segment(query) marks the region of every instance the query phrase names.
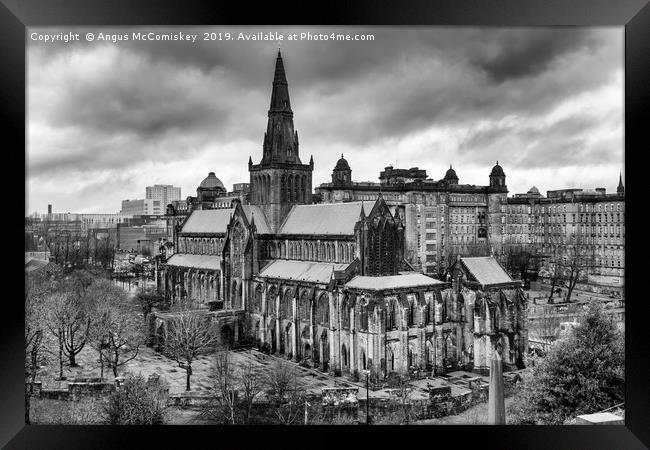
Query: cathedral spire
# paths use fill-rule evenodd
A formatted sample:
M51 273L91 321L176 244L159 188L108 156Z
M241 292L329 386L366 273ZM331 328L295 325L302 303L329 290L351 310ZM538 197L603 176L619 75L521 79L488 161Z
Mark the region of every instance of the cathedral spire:
M272 86L271 100L268 115L267 131L264 136L262 164L271 163L281 163L300 164L298 135L294 128L293 121L293 114L290 103L287 79L281 53L278 49Z
M270 109L269 113L277 111L291 112L287 81L283 61L280 51L278 49L278 57L277 55L275 70L271 100Z
M622 180L622 172L620 172L619 175L619 183L617 189L617 193L620 194L624 194L625 191L624 186Z

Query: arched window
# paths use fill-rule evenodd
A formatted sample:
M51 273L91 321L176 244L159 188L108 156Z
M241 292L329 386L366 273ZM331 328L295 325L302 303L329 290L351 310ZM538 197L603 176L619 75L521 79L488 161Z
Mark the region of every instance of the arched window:
M262 286L258 285L255 290L255 292L253 310L260 313L262 312Z
M322 293L318 299L317 304L317 322L324 326L329 326L329 301L327 293Z
M301 321L308 322L310 321L310 306L311 304L306 290L302 295L300 299L299 310L299 317Z
M287 289L284 294L281 301L280 306L280 317L284 319L292 319L292 294L291 289Z
M267 294L266 308L267 314L275 315L276 311L276 307L277 293L275 287L271 286L268 291Z
M292 175L289 175L287 181L287 201L289 202L293 202L294 200L293 195L293 191L294 179Z
M368 316L369 312L368 309L368 305L362 305L360 308L360 324L359 328L362 330L368 330Z
M411 301L410 303L409 301L408 314L408 326L412 328L415 324L415 301Z
M232 307L235 309L241 308L242 304L242 285L241 283L237 283L237 281L233 281L232 286Z
M350 327L350 318L349 301L349 297L346 295L341 305L341 318L342 328L347 329Z
M388 306L388 311L386 329L387 331L395 329L397 326L397 319L396 302L393 300L391 300Z

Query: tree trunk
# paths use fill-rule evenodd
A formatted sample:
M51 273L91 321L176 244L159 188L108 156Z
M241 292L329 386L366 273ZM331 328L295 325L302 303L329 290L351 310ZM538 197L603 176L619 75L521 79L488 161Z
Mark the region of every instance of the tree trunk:
M556 277L552 276L551 279L551 287L550 294L547 300L552 300L552 299L556 285Z
M186 391L190 391L190 379L192 372L191 364L190 366L188 363L186 370Z
M60 337L59 340L59 362L60 374L59 378L62 379L63 379L63 343Z
M25 424L30 424L30 417L31 397L31 392L29 392L33 389L30 385L30 389L25 391Z
M103 380L104 367L103 356L103 355L100 349L99 353L100 369L100 379Z
M71 353L67 356L69 356L69 363L70 367L76 367L79 365L77 365L75 356L77 356L73 353Z

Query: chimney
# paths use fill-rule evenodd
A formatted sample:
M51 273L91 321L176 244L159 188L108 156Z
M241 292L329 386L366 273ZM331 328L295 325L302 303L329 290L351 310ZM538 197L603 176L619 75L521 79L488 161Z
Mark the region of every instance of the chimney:
M52 214L52 205L50 204L48 204L48 214Z

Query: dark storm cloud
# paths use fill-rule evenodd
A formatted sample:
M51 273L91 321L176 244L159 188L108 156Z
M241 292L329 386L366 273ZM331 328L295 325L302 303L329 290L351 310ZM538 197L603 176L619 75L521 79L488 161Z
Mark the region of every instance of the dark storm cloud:
M533 122L523 123L519 121L496 125L482 130L471 131L458 147L459 154L476 155L478 160L486 164L498 159L501 148L507 148L513 145L518 146L521 150L508 159L508 166L513 169L530 167L543 168L561 167L579 161L588 159L589 163L595 164L618 161L620 154L611 147L609 152L596 151L585 138L607 126L612 120L610 113L600 117L586 114L561 119L551 124L537 124Z
M495 45L493 51L488 50L475 55L475 65L486 72L495 82L500 83L512 79L516 79L541 73L551 67L554 62L563 57L578 51L592 48L598 44L598 40L591 31L584 29L554 29L552 33L541 29L532 32L519 30L498 32L494 41Z

